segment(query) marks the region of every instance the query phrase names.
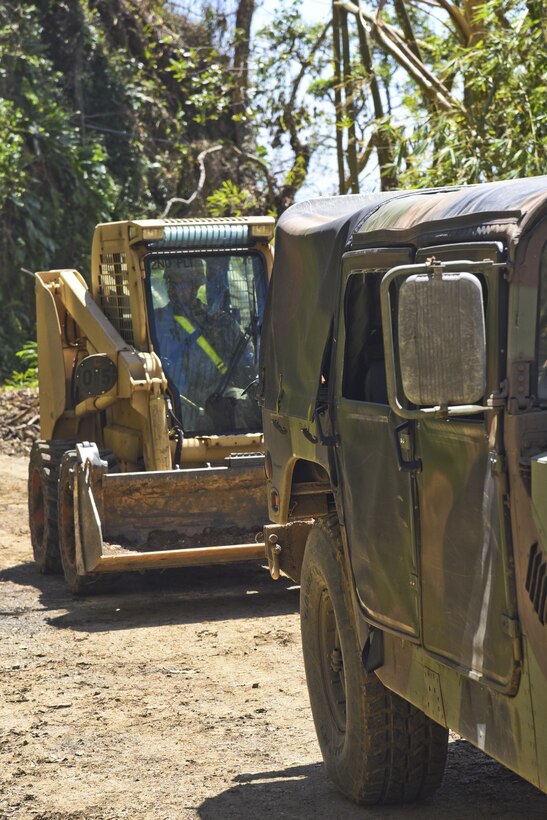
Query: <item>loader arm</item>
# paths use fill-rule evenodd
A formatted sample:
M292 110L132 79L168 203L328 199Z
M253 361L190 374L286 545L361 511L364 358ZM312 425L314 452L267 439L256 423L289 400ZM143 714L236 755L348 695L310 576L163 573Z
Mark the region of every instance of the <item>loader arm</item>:
M124 401L141 417L143 454L147 470L168 470L172 465L169 444L165 400L166 381L159 359L154 353L137 351L126 343L95 302L85 282L78 272L73 270L60 270L36 274L37 318L41 408L41 434L44 439L59 438L57 428L62 421L65 435L67 427L72 427L75 434L79 428L78 420L90 414L95 414L120 401ZM90 396L80 401L75 400L73 386L74 371L82 354L105 354L115 364L117 377L112 388L102 394ZM69 329L71 321L76 326Z

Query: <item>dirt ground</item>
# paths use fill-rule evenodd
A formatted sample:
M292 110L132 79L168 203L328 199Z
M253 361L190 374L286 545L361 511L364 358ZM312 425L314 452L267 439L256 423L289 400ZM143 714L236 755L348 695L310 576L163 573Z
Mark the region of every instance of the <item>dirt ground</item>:
M213 818L220 820L255 818L364 818L388 820L395 818L522 818L537 820L547 817L547 800L538 791L457 737L451 740L445 782L435 798L420 806L366 810L356 808L336 793L322 766L309 709L299 642L298 589L287 582L274 583L260 566L238 566L126 577L115 594L88 599L72 599L61 578L39 576L33 568L26 516L26 458L0 454L0 818L40 818L44 820L87 820Z

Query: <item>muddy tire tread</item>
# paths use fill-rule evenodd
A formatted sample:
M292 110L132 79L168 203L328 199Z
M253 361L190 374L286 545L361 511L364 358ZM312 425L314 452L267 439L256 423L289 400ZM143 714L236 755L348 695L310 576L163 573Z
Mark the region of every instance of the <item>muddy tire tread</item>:
M74 446L74 441L56 440L49 441L39 440L33 445L30 456L29 465L28 498L31 539L35 561L40 571L44 574L61 574L62 570L58 540L57 502L59 469L63 455L69 448ZM36 499L33 496L33 472L39 470L41 485L41 490L44 508L43 531L38 533L33 525L33 504Z
M348 711L353 715L353 721L348 720L343 740L334 731L324 695L320 692L319 654L316 646L304 646L304 657L312 710L318 738L329 774L342 793L360 805L373 805L404 803L425 799L435 792L442 780L447 752L447 730L430 719L420 710L386 688L375 674L364 671L352 610L350 584L344 558L338 521L335 515L316 522L309 538L322 540L322 544L308 542L303 565L301 610L303 642L318 629L312 622L306 623L314 609L313 583L324 584L329 573L329 592L334 610L342 613L338 622L344 665Z
M66 482L72 483L74 469L78 461L78 455L76 450L72 449L64 453L59 470L58 517L60 531L59 536L60 559L63 574L68 587L75 596L86 596L103 593L109 591L115 578L114 574L88 573L82 576L77 573L75 564L67 552L66 539L73 537L74 529L74 516L72 503L70 515L72 527L67 522L68 531L65 535L63 531L63 524L65 496L64 490ZM118 464L115 454L110 450L100 451L100 457L108 463L108 472L118 472Z

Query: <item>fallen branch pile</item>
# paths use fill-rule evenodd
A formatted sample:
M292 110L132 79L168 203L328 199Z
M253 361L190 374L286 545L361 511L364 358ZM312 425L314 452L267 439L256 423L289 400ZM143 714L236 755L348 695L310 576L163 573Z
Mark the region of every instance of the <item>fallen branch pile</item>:
M39 402L37 389L11 389L0 391L0 452L7 455L22 456L29 454L32 443L39 438Z

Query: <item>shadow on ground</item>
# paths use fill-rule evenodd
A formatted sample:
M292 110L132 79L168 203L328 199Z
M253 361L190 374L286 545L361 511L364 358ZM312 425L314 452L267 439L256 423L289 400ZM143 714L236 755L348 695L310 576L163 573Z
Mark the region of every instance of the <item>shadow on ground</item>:
M0 571L0 583L7 582L39 590L39 606L51 615L45 617L46 622L57 628L68 628L86 632L98 632L117 629L146 627L167 624L201 623L289 614L298 611L299 589L288 578L273 582L266 568L255 563L158 571L150 571L145 574L127 573L115 579L110 593L85 597L74 597L66 587L62 576L44 576L39 574L31 561ZM20 609L9 610L9 598L0 607L1 615L16 617L22 614Z
M203 802L197 811L201 820L247 820L258 817L285 818L297 820L358 820L420 820L425 817L431 820L473 820L478 817L497 818L508 820L523 817L522 806L526 804L526 820L545 820L547 807L547 798L529 784L463 740L450 743L445 776L440 790L425 803L403 806L391 806L368 808L355 806L338 793L330 781L322 764L289 767L281 770L241 774L234 778L236 785L224 792Z

